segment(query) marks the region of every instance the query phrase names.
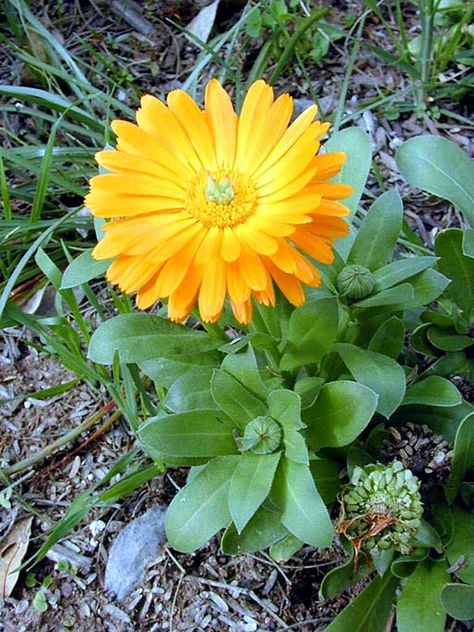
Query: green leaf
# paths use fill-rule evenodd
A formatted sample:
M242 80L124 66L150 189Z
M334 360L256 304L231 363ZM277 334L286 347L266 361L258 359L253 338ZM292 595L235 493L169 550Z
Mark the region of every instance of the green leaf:
M336 339L338 326L339 310L337 298L325 298L307 303L303 306L294 310L290 318L287 342L280 365L281 370L290 371L303 365L317 363L329 352Z
M387 356L396 360L402 351L405 335L405 331L403 323L399 318L393 316L382 323L373 336L369 344L368 349L373 352L382 353Z
M271 417L281 423L284 428L303 429L305 426L301 419L301 400L298 394L287 389L278 389L270 393L267 398L268 411Z
M286 537L271 545L269 553L272 559L280 564L289 560L296 552L302 548L303 542L297 538L292 534L288 534Z
M463 311L465 318L468 319L470 314L474 308L474 259L465 255L462 249L463 231L459 229L449 229L439 234L436 239L435 246L435 251L439 259L438 266L440 271L449 278L451 282L446 291Z
M61 282L61 272L54 262L52 260L44 251L42 248L38 248L38 250L35 256L35 261L40 269L43 273L53 285L55 289L59 289Z
M112 259L104 260L97 260L92 257L92 249L85 251L71 262L63 273L61 285L61 289L74 288L99 276L103 275L112 262Z
M167 357L168 358L160 357L141 362L139 364L140 369L155 382L161 386L170 389L175 382L179 378L189 372L199 368L206 373L209 369L216 368L220 365L220 354L216 351L211 351L202 353L192 353Z
M238 532L241 532L269 494L281 454L279 453L263 455L243 454L239 464L233 475L229 491L229 511Z
M469 337L469 336L457 334L455 330L451 328L449 329L445 329L433 326L428 329L427 334L428 339L436 348L446 351L451 351L451 352L463 350L473 345L474 345L474 339Z
M463 241L463 254L469 257L474 257L474 229L464 230Z
M325 547L331 544L333 536L332 525L326 508L317 490L308 466L294 462L283 456L277 471L274 487L274 497L282 512L281 517L282 524L295 536L307 544L318 547Z
M321 583L319 594L322 600L334 598L342 592L355 585L370 572L370 568L369 564L355 564L353 554L344 564L333 569L326 574Z
M199 472L197 476L178 493L170 504L166 515L165 526L167 537L171 546L177 550L184 553L194 551L202 546L221 529L227 526L231 519L228 507L228 493L232 476L240 461L240 455L214 458Z
M447 557L450 565L457 565L461 566L455 572L459 578L470 585L474 585L474 548L472 544L474 541L474 513L457 506L453 508L454 530L453 538L447 548ZM464 562L459 565L460 561Z
M443 549L439 533L432 525L422 518L420 524L420 525L413 538L413 542L414 546L419 546L433 548L440 554L443 550Z
M230 420L223 419L221 413L214 410L200 410L191 412L179 413L150 419L138 428L138 435L145 448L152 456L156 454L180 457L207 457L234 454L238 452L233 433L235 426Z
M352 194L344 200L344 205L350 209L350 214L347 220L351 221L358 207L359 202L363 193L372 160L372 147L368 135L358 127L351 127L337 132L325 143L325 147L328 152L333 152L344 151L347 155L347 159L342 168L339 174L332 179L333 182L343 183L352 186L353 190Z
M389 548L390 549L381 550L375 549L371 554L372 561L376 570L380 576L383 576L391 565L394 555L394 550Z
M447 571L447 565L445 561L436 562L427 559L419 564L414 572L409 578L397 603L397 632L445 632L446 615L441 603L440 596L444 585L449 578Z
M352 305L352 307L365 308L397 306L414 299L414 290L411 284L406 283L381 291L374 295L357 302ZM399 311L395 309L394 311Z
M474 165L468 156L454 143L439 136L423 135L409 140L402 144L397 151L396 159L399 170L408 183L435 195L448 200L458 208L464 215L470 226L474 227Z
M213 372L213 367L197 367L188 371L179 377L172 385L167 394L163 404L167 409L173 412L185 412L191 410L208 409L216 409L218 408L212 397L210 390L210 385Z
M394 189L383 193L370 207L362 223L349 255L348 263L364 266L373 272L388 262L392 257L402 227L403 213L403 206L398 191Z
M298 431L291 428L289 428L284 431L283 438L283 442L285 449L285 454L287 458L295 462L309 465L309 455L305 439Z
M314 479L317 488L325 504L330 504L336 500L342 485L342 481L340 477L341 466L336 463L328 459L322 458L315 458L310 461L310 470Z
M240 535L232 522L224 533L221 544L223 552L228 555L241 555L247 553L252 553L263 550L282 539L288 534L288 530L282 525L279 513L268 510L265 506L261 506L257 511L252 518L247 524Z
M377 410L387 418L397 409L404 397L406 387L405 374L402 367L393 359L379 353L363 349L348 343L338 343L335 348L355 379L369 388L379 395Z
M298 431L306 426L301 420L301 399L297 393L284 389L280 389L271 392L267 399L268 409L270 416L277 420L283 427L283 443L285 447L285 453L288 458L299 463L309 464L309 457L305 439Z
M387 572L383 577L378 576L352 601L344 609L326 629L326 632L366 632L384 632L400 580Z
M409 555L402 555L398 557L392 562L391 571L395 576L401 579L405 579L412 575L419 563L426 559L429 555L430 549L426 547L421 547L416 549Z
M391 287L403 281L432 266L436 263L436 257L428 256L416 256L408 258L397 260L378 269L374 272L375 284L375 290L380 291Z
M237 380L249 391L257 397L264 400L267 394L267 389L261 377L258 367L254 351L251 345L247 345L246 351L227 355L222 363L221 368L223 370Z
M414 297L405 303L400 303L400 309L409 310L428 305L440 296L449 284L449 278L432 269L428 269L411 278L410 282L414 291Z
M338 175L334 177L331 181L351 185L353 190L351 195L343 201L350 211L347 221L351 223L356 212L366 183L372 160L372 145L367 134L357 127L352 127L339 131L332 135L325 145L328 152L346 151L347 159ZM336 245L337 250L345 262L356 233L352 233Z
M307 436L312 448L317 449L324 447L341 447L349 444L356 439L369 423L375 413L378 397L374 391L360 383L350 381L340 380L324 385L314 406L303 412L303 419L308 426L307 431ZM357 406L353 405L357 401Z
M436 376L430 376L417 382L408 388L406 395L402 403L403 406L417 404L445 407L456 406L462 402L462 398L457 388L448 380L442 377Z
M421 353L430 357L437 357L439 353L432 345L429 341L427 335L429 330L433 325L430 323L423 323L416 328L411 335L410 339L410 343L413 348L420 353Z
M301 398L301 408L303 409L311 407L315 402L324 383L323 378L317 377L303 377L297 381L294 387L295 391Z
M216 349L221 342L207 334L193 330L155 315L139 313L131 313L117 316L101 324L93 335L89 346L88 357L93 361L99 364L112 364L115 353L119 352L121 361L125 363L141 362L158 357L173 357L181 354L202 352Z
M233 420L238 427L242 428L250 421L259 416L265 416L267 412L265 404L258 398L251 393L236 379L226 372L219 369L215 369L211 381L211 390L212 396L217 405Z
M474 619L474 586L457 583L445 584L441 594L441 602L444 608L449 615L457 620L468 621Z
M461 484L466 474L472 470L474 471L474 413L471 413L462 421L457 430L454 445L451 473L445 487L445 491L448 502L453 502L459 490Z

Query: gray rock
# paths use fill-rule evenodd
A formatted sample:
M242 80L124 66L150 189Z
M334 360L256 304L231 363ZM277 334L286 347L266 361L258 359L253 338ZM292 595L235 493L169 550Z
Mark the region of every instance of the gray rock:
M110 551L105 574L105 588L114 593L118 601L122 602L132 590L138 586L143 580L146 567L156 559L161 545L165 542L166 537L164 527L165 509L160 507L155 507L148 510L145 514L126 525L115 540Z

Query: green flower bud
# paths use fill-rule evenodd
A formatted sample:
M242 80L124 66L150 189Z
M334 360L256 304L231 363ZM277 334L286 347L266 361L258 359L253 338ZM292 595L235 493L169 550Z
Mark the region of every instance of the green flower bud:
M341 515L336 529L350 540L357 551L364 550L371 553L374 557L389 549L406 554L411 552L413 538L420 525L423 510L419 490L420 483L416 477L398 461L394 461L388 466L377 464L354 468L350 483L344 487L341 499Z
M345 296L349 299L359 300L369 296L373 291L375 284L375 279L372 273L366 268L356 264L345 266L339 274L336 281L337 288L341 295Z
M241 451L250 451L256 454L268 454L274 452L280 445L282 437L282 430L280 424L270 417L264 416L259 416L251 421L246 427L241 442Z

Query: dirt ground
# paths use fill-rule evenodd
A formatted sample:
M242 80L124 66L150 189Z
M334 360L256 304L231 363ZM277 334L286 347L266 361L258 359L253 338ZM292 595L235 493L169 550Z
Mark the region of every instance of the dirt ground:
M8 632L82 630L86 631L177 630L253 632L259 630L296 630L307 632L324 628L359 590L323 603L318 598L319 585L326 572L345 558L338 546L323 552L307 547L287 564L277 564L264 553L234 559L220 554L217 539L195 554L182 555L163 547L157 560L148 568L144 582L121 604L104 589L104 574L109 548L120 529L151 506L167 506L182 481L182 472L167 472L103 514L96 510L37 566L22 573L11 598L0 604L0 629ZM195 63L196 49L171 27L168 18L184 26L200 11L205 1L146 1L141 4L143 22L139 26L119 16L104 2L35 2L35 12L69 50L85 55L83 42L118 57L138 89L158 93L180 85ZM80 383L63 394L41 400L17 397L68 382L75 376L28 343L35 342L18 329L5 331L0 340L0 399L18 398L0 409L0 465L13 464L31 456L108 404L104 394ZM30 552L38 546L35 539L62 516L74 497L102 477L117 460L134 446L126 426L119 420L94 440L82 447L86 435L16 477L25 476L10 500L11 507L0 507L0 537L24 514L35 514ZM449 118L419 118L414 114L401 114L395 121L383 113L367 112L354 122L368 132L374 147L374 159L388 187L398 185L404 201L407 219L429 248L438 230L461 223L461 218L448 210L446 204L409 188L398 175L394 159L396 148L406 139L424 132L444 135L472 155L473 151L473 130ZM356 65L347 96L352 108L378 95L381 89L406 82L396 69L384 65L372 55L364 53ZM335 50L323 64L307 71L327 111L335 108L345 72L339 50ZM0 82L18 84L32 80L10 52L0 62ZM289 73L276 86L277 91L288 90L296 99L310 99L307 78ZM236 0L222 0L214 28L224 31L235 21L244 3ZM361 2L332 2L329 21L341 25L347 11L361 12ZM377 22L367 24L366 38L379 46L384 36ZM443 106L468 118L473 107L466 101L454 104L448 101ZM42 582L47 605L43 613L35 601ZM122 99L136 104L136 93L126 94L127 76L123 77ZM380 183L372 174L367 185L374 194L380 193ZM25 137L34 129L34 121L25 121ZM448 630L465 630L464 625L452 622ZM247 51L249 65L259 51Z

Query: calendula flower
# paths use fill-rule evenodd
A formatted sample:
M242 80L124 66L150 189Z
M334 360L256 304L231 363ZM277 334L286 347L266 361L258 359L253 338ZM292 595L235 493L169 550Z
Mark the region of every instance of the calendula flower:
M175 321L184 320L198 303L201 319L212 323L220 317L227 295L238 322L247 323L252 319L252 297L264 305L275 305L274 283L292 304L298 306L304 303L303 284L314 287L320 285L320 273L302 252L323 263L333 262L332 240L347 235L348 227L342 218L349 212L339 201L350 194L351 187L327 181L338 172L345 159L343 152L318 154L321 138L328 130L330 124L314 121L317 107L312 105L292 123L293 100L287 93L274 100L273 89L262 80L256 81L246 95L240 116L236 115L229 96L216 79L206 85L204 111L183 90L174 90L167 96L167 105L149 94L143 97L134 123L116 119L111 125L118 139L116 150L99 152L96 156L98 163L111 173L92 177L86 203L95 216L112 220L103 226L106 234L93 251L96 259L116 258L107 271L107 279L128 293L137 292L137 306L144 310L160 299L168 298L168 316Z

